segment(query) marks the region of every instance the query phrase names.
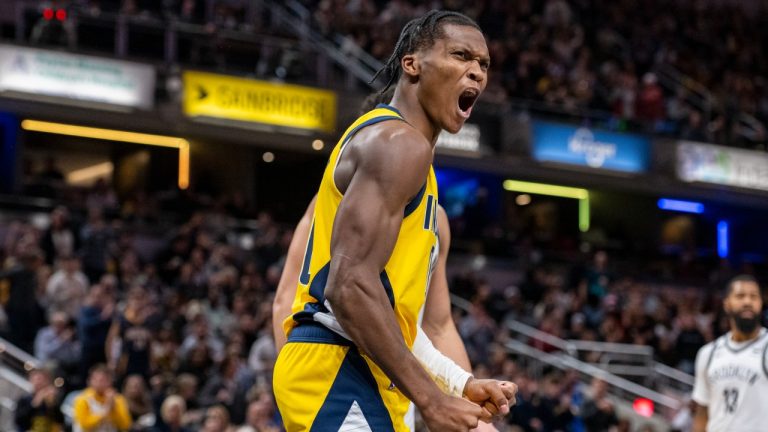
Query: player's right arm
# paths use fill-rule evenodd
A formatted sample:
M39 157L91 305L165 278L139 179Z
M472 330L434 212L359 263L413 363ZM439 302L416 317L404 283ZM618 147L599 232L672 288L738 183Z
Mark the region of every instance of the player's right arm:
M696 408L693 420L692 432L706 432L707 425L708 421L708 410L707 406L696 404Z
M478 405L459 398L446 395L436 385L405 344L390 303L379 277L394 248L403 219L405 206L424 184L432 160L432 149L423 137L401 125L388 122L363 131L350 143L335 175L336 184L344 194L336 215L332 233L330 270L325 291L325 295L338 322L360 350L374 361L403 393L419 407L430 430L451 431L464 431L477 426L478 420L486 414Z

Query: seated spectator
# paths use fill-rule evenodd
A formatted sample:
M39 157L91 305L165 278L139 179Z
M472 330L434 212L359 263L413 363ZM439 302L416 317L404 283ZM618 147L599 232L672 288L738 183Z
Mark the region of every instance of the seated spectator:
M582 408L581 412L586 430L593 432L608 432L614 427L618 425L618 418L613 403L608 400L608 384L604 381L598 378L593 378L591 388L591 394L585 402Z
M152 404L149 392L142 376L138 375L129 375L125 380L122 393L127 403L129 412L133 421L136 422L141 417L153 412Z
M186 406L183 398L177 395L170 395L163 402L160 411L160 416L153 427L148 432L191 432L191 429L184 426L184 421Z
M245 366L243 361L235 355L228 355L221 364L217 373L210 377L201 391L199 398L202 406L212 406L218 404L225 406L235 422L241 422L245 417L245 413L247 401L247 395L254 383L253 373Z
M17 401L14 416L15 422L18 428L23 431L50 432L60 431L63 427L63 415L60 409L61 399L59 391L52 385L50 372L44 369L33 369L29 374L29 380L32 386L32 394L24 396Z
M206 411L206 415L202 427L201 432L232 432L233 430L230 422L230 418L226 408L220 405L216 405L211 407Z
M34 354L37 359L44 363L50 361L54 361L61 365L72 365L78 363L80 356L80 346L79 342L75 340L75 330L68 315L64 312L59 311L55 311L50 314L49 320L50 324L39 331L35 340L35 349Z
M126 399L113 388L113 377L110 371L103 365L97 365L91 369L88 379L88 387L75 398L73 418L74 430L80 432L108 432L127 431L131 426L132 422Z
M249 403L246 416L246 421L244 425L237 429L237 432L279 432L281 429L275 421L275 402L269 390L262 390L257 392L256 397Z

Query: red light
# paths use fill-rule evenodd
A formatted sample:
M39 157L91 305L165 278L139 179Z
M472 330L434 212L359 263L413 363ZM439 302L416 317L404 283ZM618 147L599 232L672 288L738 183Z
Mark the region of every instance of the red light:
M637 398L633 403L633 408L636 413L644 417L649 417L653 416L654 412L654 404L651 400L643 398Z
M49 20L53 19L54 15L54 13L53 9L47 8L43 10L43 16L45 20Z
M56 19L60 21L62 21L66 20L67 16L67 14L65 10L64 9L60 9L56 11Z

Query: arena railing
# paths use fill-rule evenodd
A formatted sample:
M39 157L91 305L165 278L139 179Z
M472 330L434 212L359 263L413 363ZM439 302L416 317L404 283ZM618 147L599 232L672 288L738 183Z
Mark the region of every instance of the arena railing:
M22 396L31 393L33 387L26 377L29 371L40 366L40 362L33 357L3 338L0 338L0 430L6 431L15 430L15 427L13 415L16 407L15 401Z
M669 390L681 396L690 392L693 386L694 378L690 375L658 362L654 360L654 349L649 346L592 341L572 340L563 339L515 320L506 320L504 324L514 334L513 338L523 343L527 343L531 340L537 340L552 347L575 360L580 361L580 353L597 353L599 359L597 363L587 363L605 372L624 377L632 378L642 383L647 388L653 388ZM453 305L467 312L471 311L471 302L452 294L452 301Z

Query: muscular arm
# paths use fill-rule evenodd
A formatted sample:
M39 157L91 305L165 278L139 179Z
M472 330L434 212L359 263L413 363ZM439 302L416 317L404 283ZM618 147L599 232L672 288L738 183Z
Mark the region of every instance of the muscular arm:
M291 306L295 295L304 254L310 231L316 196L310 203L295 229L286 257L285 263L275 296L272 309L273 335L277 353L286 344L286 336L282 327L283 320L291 314Z
M330 270L325 295L338 322L357 347L377 364L401 391L426 414L435 415L435 411L445 397L405 344L379 275L393 251L403 219L403 208L422 186L427 176L432 154L431 149L426 143L400 127L385 124L371 131L364 131L355 138L356 145L345 150L347 161L337 169L336 181L345 194L338 208L332 234ZM480 414L479 407L475 406L475 424Z
M700 405L696 404L696 408L693 420L692 432L706 432L707 425L708 421L708 410L707 406Z
M447 257L450 245L451 237L448 219L444 209L440 205L438 209L437 220L439 239L439 252L437 266L431 280L426 302L422 327L425 332L438 350L450 358L467 371L471 371L471 365L465 348L451 316L450 299L446 271Z

